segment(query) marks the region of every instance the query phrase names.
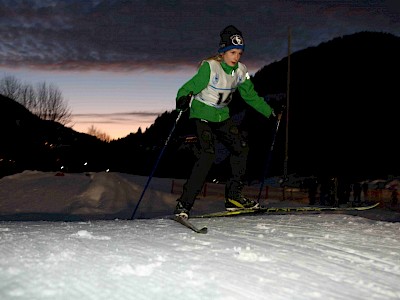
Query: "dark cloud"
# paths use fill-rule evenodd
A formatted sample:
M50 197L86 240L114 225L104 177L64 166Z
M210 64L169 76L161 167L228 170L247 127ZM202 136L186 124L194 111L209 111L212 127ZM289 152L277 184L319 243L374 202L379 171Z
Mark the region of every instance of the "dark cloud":
M216 52L219 40L219 33L225 25L234 24L243 32L247 44L244 59L248 64L262 65L283 58L287 53L288 28L291 27L293 51L315 46L332 38L360 31L382 31L400 35L399 5L397 0L389 1L266 1L262 0L250 1L235 0L201 1L157 0L150 1L96 0L89 1L73 0L44 0L30 1L2 0L0 4L0 66L29 66L47 69L112 69L117 70L146 69L169 69L196 63L200 60Z

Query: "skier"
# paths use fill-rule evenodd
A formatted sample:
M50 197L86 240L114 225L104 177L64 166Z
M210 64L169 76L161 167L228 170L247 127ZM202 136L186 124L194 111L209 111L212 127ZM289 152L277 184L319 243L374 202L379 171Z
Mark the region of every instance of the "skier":
M255 201L244 197L241 192L243 187L242 178L245 174L248 150L248 145L238 128L230 117L228 105L232 99L232 95L237 88L242 98L251 106L267 118L275 115L272 108L256 92L245 65L239 62L245 47L244 40L241 32L235 27L230 25L221 31L218 54L203 60L196 74L178 90L176 101L177 110L181 111L190 108L190 118L194 120L200 147L200 154L183 188L183 192L177 202L174 214L182 217L187 218L197 196L200 192L215 158L215 147L217 139L226 146L230 153L231 177L225 184L225 209L234 210L249 208L256 208L260 205Z

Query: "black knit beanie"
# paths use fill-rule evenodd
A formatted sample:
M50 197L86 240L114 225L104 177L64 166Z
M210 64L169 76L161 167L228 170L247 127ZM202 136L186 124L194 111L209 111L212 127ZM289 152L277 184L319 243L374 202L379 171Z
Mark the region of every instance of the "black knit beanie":
M225 52L231 49L243 49L243 51L245 47L244 42L241 31L240 31L235 27L233 25L229 25L229 26L222 30L220 34L221 39L220 40L218 52L221 53Z

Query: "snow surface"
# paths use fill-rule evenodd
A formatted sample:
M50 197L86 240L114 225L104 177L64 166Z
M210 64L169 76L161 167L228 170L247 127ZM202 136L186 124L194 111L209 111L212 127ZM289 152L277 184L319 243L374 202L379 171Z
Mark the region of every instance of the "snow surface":
M361 214L300 214L244 216L228 218L192 219L193 224L209 227L208 234L197 234L165 217L173 211L177 194L171 194L171 179L153 178L144 196L134 220L129 219L147 181L147 177L116 173L65 174L27 171L0 179L0 228L0 299L390 299L400 299L400 224L398 216L377 209ZM192 214L223 210L223 200L211 197L197 199ZM270 199L269 205L297 205L293 202Z

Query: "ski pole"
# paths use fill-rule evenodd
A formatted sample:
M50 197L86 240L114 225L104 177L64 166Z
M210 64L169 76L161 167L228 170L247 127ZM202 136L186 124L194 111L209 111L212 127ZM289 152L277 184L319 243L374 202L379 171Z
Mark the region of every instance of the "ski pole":
M132 220L133 219L138 208L141 202L146 191L153 176L158 165L171 137L175 130L177 124L182 115L185 110L180 110L178 116L175 121L173 126L166 140L162 149L150 174L143 190L136 206L134 210L130 219ZM191 97L193 93L191 93L187 96Z
M273 137L270 149L267 160L265 165L264 170L262 181L260 187L258 196L257 201L259 204L260 200L262 191L264 187L265 178L268 172L268 168L269 169L275 142L279 127L283 111L277 115L277 120L275 129L273 135Z

